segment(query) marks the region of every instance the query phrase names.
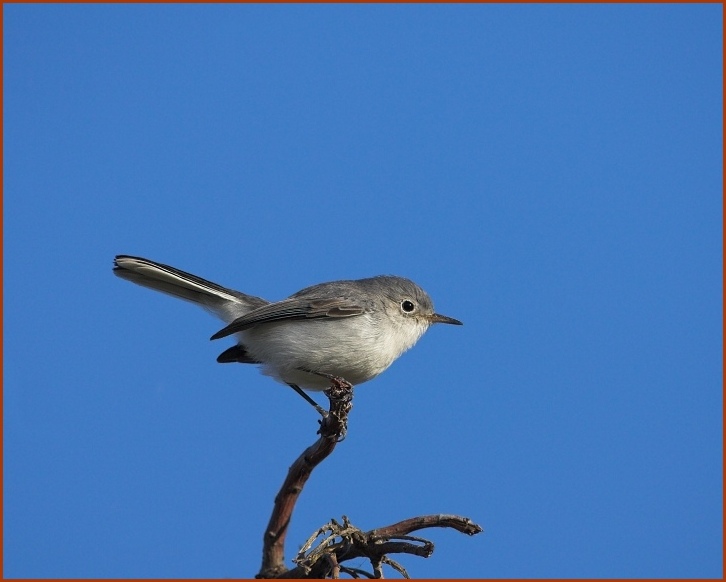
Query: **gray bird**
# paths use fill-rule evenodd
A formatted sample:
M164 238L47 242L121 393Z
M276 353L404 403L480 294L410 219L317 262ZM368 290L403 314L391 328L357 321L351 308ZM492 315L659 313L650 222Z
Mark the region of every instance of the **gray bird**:
M356 280L341 280L310 286L281 301L272 302L227 288L169 266L138 257L119 255L114 260L114 274L131 282L201 305L228 324L212 336L212 340L234 335L238 343L224 351L216 360L221 363L233 362L259 364L263 373L291 386L307 400L320 409L301 389L320 391L330 387L330 376L340 377L355 385L368 381L387 369L402 353L412 347L433 323L463 324L458 320L435 313L431 299L424 290L408 279L395 276L379 276Z

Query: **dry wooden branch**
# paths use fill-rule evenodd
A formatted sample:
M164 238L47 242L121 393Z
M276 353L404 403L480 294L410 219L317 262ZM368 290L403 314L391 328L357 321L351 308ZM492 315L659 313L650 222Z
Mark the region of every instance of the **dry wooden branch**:
M304 545L295 560L297 567L278 575L282 578L338 578L341 571L353 576L362 575L372 578L383 578L382 564L387 564L408 579L408 574L402 566L390 558L388 554L401 553L427 557L433 553L434 544L428 540L407 535L411 532L430 527L448 527L469 535L475 535L483 529L468 518L451 515L440 514L415 517L384 527L365 532L352 525L344 515L342 524L334 520L319 529ZM353 571L343 566L342 562L363 557L369 559L373 569L372 574L357 569ZM316 539L327 534L316 546L311 549Z
M262 567L256 578L276 578L287 571L284 561L284 545L287 531L296 502L307 480L315 467L332 453L337 443L344 439L347 429L347 419L352 406L352 386L344 380L337 378L331 380L333 386L324 392L330 402L329 414L322 419L318 433L320 437L316 442L305 450L291 466L280 490L276 497L272 514L264 535Z
M287 476L275 500L273 511L264 537L262 566L256 578L338 578L341 573L354 577L383 578L383 564L388 565L408 579L408 574L402 566L390 558L389 554L401 553L429 557L435 548L432 542L408 534L418 530L433 527L452 528L469 535L480 533L483 529L468 518L443 514L414 517L391 525L364 532L351 524L344 515L342 524L334 520L317 530L305 543L295 559L296 566L289 570L284 564L284 542L295 505L303 488L313 469L329 455L346 434L348 415L352 407L352 385L339 378L331 378L332 387L325 392L330 402L329 412L322 420L318 432L320 438L303 452L289 469ZM371 562L372 572L344 566L342 562L363 557Z

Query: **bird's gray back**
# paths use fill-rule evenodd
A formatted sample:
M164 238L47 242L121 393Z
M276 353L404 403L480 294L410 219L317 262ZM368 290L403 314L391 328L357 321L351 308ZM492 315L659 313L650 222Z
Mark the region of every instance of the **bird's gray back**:
M344 297L374 303L382 297L386 297L392 301L397 302L405 298L411 298L424 308L432 308L432 302L428 294L415 283L407 278L390 275L381 275L372 277L354 280L341 280L318 284L304 288L291 296L312 299L320 299L334 297Z

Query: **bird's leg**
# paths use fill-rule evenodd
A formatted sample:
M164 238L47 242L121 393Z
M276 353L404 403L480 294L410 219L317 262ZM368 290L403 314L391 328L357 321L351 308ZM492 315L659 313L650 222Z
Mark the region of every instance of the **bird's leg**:
M293 389L301 396L310 404L314 407L323 418L327 417L328 413L326 410L319 405L306 393L298 386L294 384L290 383L289 386Z
M309 372L326 378L330 380L333 388L344 389L349 389L353 388L353 385L342 377L329 374L322 372L313 371L309 371Z
M309 369L300 367L296 368L302 371L320 376L326 378L331 381L331 388L343 389L344 390L352 389L353 385L342 377L327 373ZM298 391L301 389L298 387L293 387ZM310 401L307 395L303 396ZM325 391L327 393L329 389Z
M304 368L297 368L302 371L320 376L328 379L331 383L331 388L323 392L330 398L332 389L337 392L345 392L350 391L346 398L351 398L353 385L341 377L326 373ZM328 416L328 412L319 405L306 393L297 385L291 383L287 384L292 388L318 411L324 419Z

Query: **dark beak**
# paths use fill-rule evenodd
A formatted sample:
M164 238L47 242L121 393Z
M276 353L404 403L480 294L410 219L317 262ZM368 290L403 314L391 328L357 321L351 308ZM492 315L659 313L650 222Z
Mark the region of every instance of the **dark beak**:
M428 316L429 323L443 323L457 325L463 325L463 323L459 320L435 313Z

